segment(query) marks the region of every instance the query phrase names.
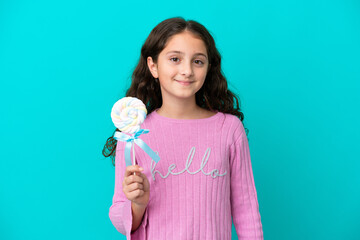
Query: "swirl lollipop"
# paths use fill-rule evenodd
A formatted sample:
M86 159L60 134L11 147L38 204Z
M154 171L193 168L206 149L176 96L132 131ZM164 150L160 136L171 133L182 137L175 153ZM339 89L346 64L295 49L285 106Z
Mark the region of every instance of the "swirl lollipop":
M160 157L142 140L138 137L142 134L146 134L150 131L146 129L141 129L140 126L142 124L146 117L147 112L145 104L140 100L136 98L132 97L124 97L115 103L112 109L111 113L111 117L114 124L121 132L115 132L114 138L120 141L126 142L125 149L125 158L126 166L131 165L131 157L130 150L132 147L133 153L133 165L135 165L135 158L134 143L144 150L156 163L160 160Z
M142 124L146 117L147 112L145 104L140 100L136 98L132 97L124 97L115 103L112 109L111 116L112 120L114 124L120 131L133 134L140 129L140 125Z

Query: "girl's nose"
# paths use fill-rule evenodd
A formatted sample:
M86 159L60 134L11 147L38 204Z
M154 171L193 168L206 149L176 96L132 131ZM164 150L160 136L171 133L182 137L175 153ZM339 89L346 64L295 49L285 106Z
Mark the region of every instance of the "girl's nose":
M183 75L187 77L188 77L192 76L193 72L192 66L190 61L190 63L188 63L184 61L181 67L181 75Z

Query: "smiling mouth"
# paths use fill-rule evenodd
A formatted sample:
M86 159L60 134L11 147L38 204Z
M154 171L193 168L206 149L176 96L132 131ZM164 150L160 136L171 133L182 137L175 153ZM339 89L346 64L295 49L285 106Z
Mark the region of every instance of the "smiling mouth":
M192 81L185 81L175 80L175 81L184 86L187 86L191 84L192 83L194 82Z

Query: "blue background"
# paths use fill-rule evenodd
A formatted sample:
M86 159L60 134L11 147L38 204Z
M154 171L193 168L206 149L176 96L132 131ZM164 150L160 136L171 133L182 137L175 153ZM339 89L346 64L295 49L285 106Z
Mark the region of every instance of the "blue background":
M111 107L123 95L130 84L130 77L140 55L140 48L153 27L166 18L178 16L199 21L212 33L223 58L223 69L231 89L240 96L246 124L250 131L248 136L265 240L293 239L360 239L360 207L359 146L360 140L359 115L360 97L360 2L355 0L335 0L211 1L83 1L32 1L0 0L1 151L0 164L0 240L31 239L125 239L112 225L108 216L114 189L114 168L109 160L101 155L103 145L114 129L110 116Z

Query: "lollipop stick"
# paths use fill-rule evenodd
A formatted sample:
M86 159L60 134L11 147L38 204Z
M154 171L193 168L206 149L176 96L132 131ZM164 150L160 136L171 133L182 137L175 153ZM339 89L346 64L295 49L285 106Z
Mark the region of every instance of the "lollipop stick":
M133 159L133 165L135 165L135 145L133 142L132 147L132 152L133 154L132 153ZM136 175L135 171L134 174L135 175Z

